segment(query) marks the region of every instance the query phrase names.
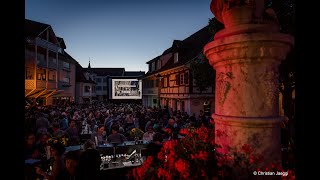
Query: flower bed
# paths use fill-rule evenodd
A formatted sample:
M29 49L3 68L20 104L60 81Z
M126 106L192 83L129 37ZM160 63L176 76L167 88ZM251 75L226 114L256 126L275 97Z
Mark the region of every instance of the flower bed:
M201 128L195 128L183 129L179 132L186 137L178 140L174 139L164 142L161 150L156 157L150 156L144 161L143 165L134 169L130 174L133 179L141 180L162 179L168 180L203 179L254 179L260 176L254 175L254 172L260 173L271 172L279 172L284 174L278 178L280 179L295 179L294 171L290 170L284 171L279 163L273 163L264 168L258 168L260 163L263 162L264 157L262 155L255 153L254 149L245 143L240 149L232 149L231 153L227 154L220 154L215 151L221 146L215 144L214 137L214 128L199 127Z

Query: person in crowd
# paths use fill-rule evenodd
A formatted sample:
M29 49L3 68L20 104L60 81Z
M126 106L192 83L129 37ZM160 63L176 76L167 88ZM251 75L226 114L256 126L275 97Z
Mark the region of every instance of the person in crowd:
M94 143L95 141L96 145L102 145L106 143L105 137L106 135L104 124L99 124L97 128L97 131L92 133L91 136L90 140L91 139Z
M79 158L79 152L77 151L68 151L64 156L64 162L65 166L58 174L56 178L56 180L76 180L79 178L77 169Z
M124 143L122 142L127 141L127 138L121 133L119 133L119 125L113 125L112 128L112 134L110 134L107 138L107 142L112 143Z
M147 158L149 156L153 156L154 160L155 163L160 162L157 157L159 152L161 151L163 144L163 135L160 133L158 132L154 134L153 137L152 141L147 145L146 150L146 154Z
M127 130L131 129L135 127L134 124L134 118L132 112L131 112L126 116L125 121L125 127L124 125L125 129L126 130Z
M48 141L51 136L48 132L44 132L44 133L39 134L38 143L37 141L36 145L41 157L45 157L47 156L46 147L49 146L48 143Z
M200 127L203 125L207 126L208 125L206 117L203 110L200 110L200 111L197 121L197 126Z
M35 159L40 157L40 154L38 150L37 151L36 142L36 138L34 133L32 132L28 132L26 136L25 137L25 142L24 147L25 157L23 158L28 159Z
M168 121L168 124L166 128L165 127L165 132L168 134L170 139L177 139L178 137L178 136L180 129L181 128L177 127L177 125L174 119L172 118L171 117Z
M53 122L52 125L52 137L64 137L69 138L68 134L64 131L60 129L60 124L57 122Z
M155 133L154 128L153 130L153 126L151 123L147 128L147 130L144 134L142 138L142 140L151 141L153 140L153 136Z
M46 170L45 170L40 167L35 167L36 171L36 173L40 175L46 179L51 180L56 180L57 175L60 173L64 165L62 157L65 151L65 149L64 145L60 142L57 142L50 145L50 153L52 157L51 167L52 167L51 173L47 173Z
M88 140L84 143L83 148L84 150L80 154L78 165L78 169L79 175L78 179L81 180L98 180L100 175L100 166L102 162L99 151L96 148L96 147L95 143L91 140Z
M69 126L66 130L65 132L68 134L69 140L68 145L75 145L79 144L80 140L80 135L79 137L80 132L77 126L76 125L76 121L74 120L70 120L69 122Z
M60 126L62 130L66 130L68 127L69 121L65 112L62 113L60 118L61 118Z
M50 123L48 119L49 118L46 118L44 114L40 113L38 113L37 116L36 125L37 133L46 132L47 132L50 125Z

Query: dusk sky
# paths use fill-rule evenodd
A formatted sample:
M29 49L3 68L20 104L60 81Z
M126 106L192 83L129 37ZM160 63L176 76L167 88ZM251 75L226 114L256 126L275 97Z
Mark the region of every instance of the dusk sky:
M91 67L109 68L114 67L125 68L126 71L143 71L147 72L148 68L146 62L162 54L165 49L170 48L174 39L183 40L207 25L209 20L213 15L210 10L210 0L104 0L25 0L25 18L35 21L51 25L56 35L64 39L67 47L65 51L69 53L73 58L79 62L82 67L87 67L90 59Z

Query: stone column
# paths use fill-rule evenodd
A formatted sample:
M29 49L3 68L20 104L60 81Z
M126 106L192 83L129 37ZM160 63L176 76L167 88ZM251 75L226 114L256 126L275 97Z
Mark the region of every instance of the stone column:
M229 152L228 147L239 148L245 144L251 145L257 153L261 153L264 157L264 165L274 162L281 162L280 131L280 123L282 119L279 114L278 67L293 46L293 37L289 35L281 33L277 20L272 9L266 9L257 3L251 0L233 5L223 0L212 0L211 5L211 9L216 18L225 25L224 29L216 33L213 41L207 44L204 48L204 52L210 63L216 71L215 112L212 116L215 120L216 136L216 143L223 147L219 150L224 153Z

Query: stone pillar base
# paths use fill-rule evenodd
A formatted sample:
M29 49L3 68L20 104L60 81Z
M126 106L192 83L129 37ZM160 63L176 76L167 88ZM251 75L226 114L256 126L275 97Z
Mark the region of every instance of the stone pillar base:
M241 147L245 144L247 144L253 148L254 152L262 155L264 160L260 167L269 167L270 163L281 163L281 145L280 124L282 120L282 117L273 117L269 118L261 117L240 117L224 116L213 114L212 116L215 122L215 143L222 147L217 149L217 152L224 153L229 153L230 151L228 147L235 148L241 150Z

